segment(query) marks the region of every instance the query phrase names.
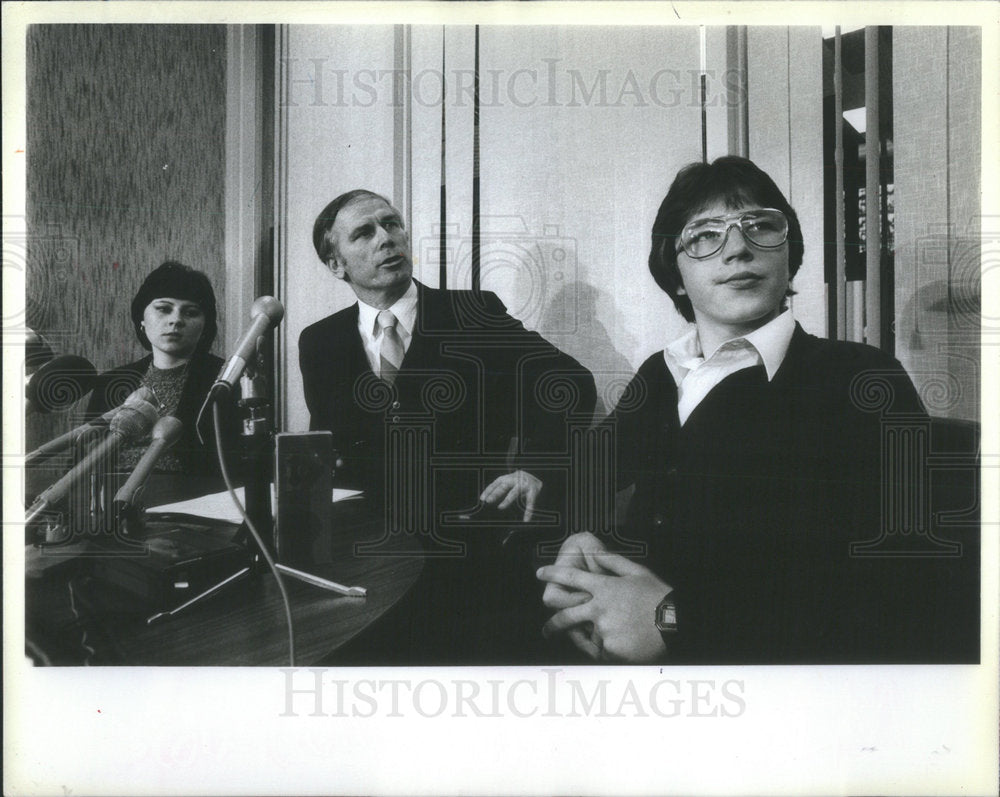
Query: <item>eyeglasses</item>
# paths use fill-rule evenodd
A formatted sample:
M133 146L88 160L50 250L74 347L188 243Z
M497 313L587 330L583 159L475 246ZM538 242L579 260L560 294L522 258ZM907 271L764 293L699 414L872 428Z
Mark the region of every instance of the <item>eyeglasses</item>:
M769 208L741 212L720 217L704 218L693 220L682 229L679 239L681 246L676 250L679 254L682 248L692 259L704 259L717 253L725 246L731 227L738 226L746 241L759 248L768 249L778 248L786 242L788 233L788 220L781 211Z

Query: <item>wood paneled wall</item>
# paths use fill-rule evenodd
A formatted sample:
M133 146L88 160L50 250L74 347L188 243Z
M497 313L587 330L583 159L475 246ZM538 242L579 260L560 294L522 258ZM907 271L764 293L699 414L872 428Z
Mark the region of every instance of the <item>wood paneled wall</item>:
M101 370L131 361L143 354L129 319L129 304L144 277L164 260L175 259L207 272L214 285L220 310L225 306L224 226L226 32L224 26L134 25L39 25L29 28L27 44L27 217L28 231L26 291L27 324L51 341L56 352L85 355ZM75 412L29 418L27 447L73 424Z

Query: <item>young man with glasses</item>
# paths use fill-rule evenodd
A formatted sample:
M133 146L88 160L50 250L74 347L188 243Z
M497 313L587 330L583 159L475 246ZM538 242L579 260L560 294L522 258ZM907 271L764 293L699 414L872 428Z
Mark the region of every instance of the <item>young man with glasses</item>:
M805 251L797 216L771 178L746 158L728 157L684 167L674 180L653 224L649 271L693 327L644 363L607 422L616 446L608 489L634 488L624 537L645 542L646 557L613 554L594 533L577 534L566 540L554 564L540 569L546 606L555 611L543 630L547 636L564 635L591 658L607 661L701 663L817 663L938 661L978 657L978 618L955 615L955 588L974 589L960 569L971 561L932 556L884 555L890 547L877 544L886 527L883 495L905 498L906 492L927 487L920 474L883 478L891 463L886 428L922 428L927 418L909 376L892 356L862 344L822 339L806 333L794 320L786 302Z

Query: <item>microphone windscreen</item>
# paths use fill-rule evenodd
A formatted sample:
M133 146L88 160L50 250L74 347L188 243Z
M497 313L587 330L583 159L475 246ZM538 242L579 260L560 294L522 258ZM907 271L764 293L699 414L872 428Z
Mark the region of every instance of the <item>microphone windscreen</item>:
M266 295L256 298L251 307L251 318L261 315L267 316L272 326L276 325L283 319L284 313L284 309L282 303L274 297Z
M135 402L124 404L111 421L110 426L111 433L119 435L123 438L122 442L134 442L145 436L152 428L158 418L158 413L156 407L147 401L140 400Z
M152 389L145 385L141 385L130 393L121 404L121 408L128 407L135 407L142 404L150 404L155 407L157 404L157 399Z
M27 332L25 344L25 362L26 372L30 374L54 358L55 354L53 350L45 338L35 331L30 329Z
M35 411L43 413L66 410L93 389L97 376L95 367L85 358L74 355L62 355L51 360L42 366L32 375L25 388L26 400Z
M156 421L152 431L152 436L153 440L163 440L167 447L171 446L179 440L183 430L183 423L174 416L168 415L160 418Z

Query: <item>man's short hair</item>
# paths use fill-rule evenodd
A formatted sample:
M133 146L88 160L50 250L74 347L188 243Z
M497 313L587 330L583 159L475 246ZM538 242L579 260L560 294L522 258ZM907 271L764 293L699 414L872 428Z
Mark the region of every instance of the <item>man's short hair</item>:
M333 200L320 212L315 221L313 229L313 239L314 247L321 261L326 265L336 254L335 247L330 234L337 216L342 209L357 199L368 197L380 199L392 206L391 202L383 196L367 189L355 189L340 195Z
M773 180L750 160L735 156L723 156L710 163L696 162L687 165L679 171L661 204L653 225L648 267L655 281L671 298L676 308L687 321L693 322L696 318L688 295L677 293L682 283L677 261L677 242L684 226L699 211L716 201L723 201L727 206L755 205L781 210L788 219L789 279L794 277L802 263L804 250L801 228L796 213ZM789 289L788 295L795 293Z

